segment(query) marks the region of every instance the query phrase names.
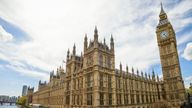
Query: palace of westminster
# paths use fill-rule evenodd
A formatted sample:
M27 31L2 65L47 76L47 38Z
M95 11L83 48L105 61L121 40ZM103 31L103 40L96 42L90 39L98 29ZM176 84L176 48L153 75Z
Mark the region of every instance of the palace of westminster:
M84 52L79 56L76 55L76 46L74 45L72 52L68 50L67 54L66 63L66 70L64 71L63 67L59 67L56 72L56 74L53 72L50 73L50 80L48 83L39 81L38 91L34 92L34 88L28 88L28 97L27 102L33 104L40 104L48 108L113 108L171 108L179 108L186 101L186 97L184 85L181 72L177 50L177 46L175 33L173 28L161 4L161 10L159 16L159 22L156 28L156 32L161 62L163 76L163 80L159 80L159 77L154 75L154 70L150 76L145 73L137 71L139 70L130 69L122 70L122 65L121 63L118 69L115 66L115 55L114 40L112 35L110 41L110 46L106 45L105 39L103 43L98 41L98 32L96 27L94 33L94 39L88 43L87 37L85 34L84 41Z

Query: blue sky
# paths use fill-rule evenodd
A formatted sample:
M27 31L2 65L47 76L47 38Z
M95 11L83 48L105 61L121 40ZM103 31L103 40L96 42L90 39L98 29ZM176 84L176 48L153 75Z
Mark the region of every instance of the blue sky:
M83 42L85 33L88 33L88 39L93 39L93 30L95 25L97 25L99 32L99 38L102 42L105 36L106 42L109 44L110 35L112 34L115 40L116 68L119 68L119 63L121 62L124 70L126 65L147 73L151 73L153 67L156 74L162 76L159 54L156 37L155 30L158 23L160 10L160 1L156 0L136 0L98 0L94 1L90 0L78 0L80 1L72 0L30 0L26 1L22 0L1 0L0 3L0 88L0 95L21 95L22 85L34 86L37 90L37 85L39 80L48 80L49 76L49 72L56 69L58 66L63 65L61 61L66 59L66 53L69 47L71 50L74 43L77 45L77 52L80 56L80 52L83 51ZM183 79L187 88L192 80L192 4L191 0L162 0L164 8L173 27L176 33L180 63L182 71Z

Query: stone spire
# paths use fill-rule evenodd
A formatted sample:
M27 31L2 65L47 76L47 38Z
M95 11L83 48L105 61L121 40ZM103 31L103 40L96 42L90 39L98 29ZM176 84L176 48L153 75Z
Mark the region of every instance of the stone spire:
M145 71L145 78L148 79L147 77L147 73Z
M73 50L73 56L77 55L76 54L76 47L74 43Z
M41 80L39 80L39 86L41 84Z
M54 75L54 71L53 69L50 73L50 76L53 76Z
M56 72L56 76L59 76L59 69L57 68Z
M129 66L126 66L126 70L127 74L129 70L128 67Z
M87 34L85 34L84 41L84 51L86 51L88 43L87 38Z
M134 75L134 68L132 66L132 72Z
M120 71L122 71L122 65L120 61Z
M137 76L139 76L139 70L137 68Z
M157 74L157 80L159 83L159 76Z
M104 45L106 45L106 42L104 37Z
M150 81L151 78L150 73L148 75Z
M95 26L94 33L94 42L96 42L97 44L98 40L98 33L97 26Z
M143 71L141 71L141 75L143 78Z
M67 60L69 60L69 58L70 52L68 48L67 55Z
M112 35L111 33L110 45L111 51L114 51L114 40Z
M153 68L152 71L152 79L155 80L155 73Z

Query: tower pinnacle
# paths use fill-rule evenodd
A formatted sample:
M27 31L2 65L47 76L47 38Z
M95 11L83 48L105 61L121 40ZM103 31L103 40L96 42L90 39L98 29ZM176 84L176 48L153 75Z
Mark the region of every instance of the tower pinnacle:
M166 13L164 11L162 1L161 3L161 8L160 15Z
M69 58L70 52L68 48L67 55L67 60L69 60Z
M84 41L84 51L86 51L88 43L87 40L87 34L85 34Z
M76 47L74 43L73 50L73 54L75 57L76 53Z
M98 33L97 26L95 26L94 33L94 41L97 42L98 42Z
M114 40L112 35L111 33L110 45L111 50L114 52Z

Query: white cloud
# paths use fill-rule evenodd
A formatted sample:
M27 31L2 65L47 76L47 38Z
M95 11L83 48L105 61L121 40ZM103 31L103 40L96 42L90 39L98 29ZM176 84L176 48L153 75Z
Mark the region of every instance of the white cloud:
M12 44L0 45L2 52L0 56L6 58L10 61L16 61L12 65L22 65L25 63L37 68L39 68L48 72L57 67L66 56L66 52L68 48L72 48L73 44L76 43L78 55L83 49L83 42L84 34L87 33L89 38L93 38L93 30L95 25L98 25L99 35L101 41L105 36L108 43L111 32L114 36L116 49L116 63L117 69L120 62L120 60L125 68L125 64L126 64L145 70L151 66L160 62L158 49L156 39L155 29L158 22L158 17L160 10L160 5L159 1L147 0L140 2L140 0L127 0L123 1L115 0L75 0L27 0L28 1L20 0L1 0L0 7L0 16L4 19L24 30L31 37L31 41L24 42L18 45ZM191 18L187 18L183 19L183 13L192 8L190 0L185 0L180 3L175 5L173 9L171 9L164 7L176 31L180 31L184 27L192 21ZM167 4L168 0L164 0L163 3Z
M192 31L188 32L179 37L178 37L177 41L178 39L177 44L179 45L183 44L188 41L192 41Z
M189 61L191 61L192 59L192 42L191 42L187 44L184 50L182 57Z
M32 77L43 80L48 80L48 76L47 78L48 74L37 71L26 69L20 66L6 65L6 67L14 70L22 74L23 75L27 76Z
M189 76L184 79L185 83L185 88L189 88L190 87L190 83L192 83L192 76Z
M13 38L12 34L8 33L0 24L0 42L4 42L11 41Z

